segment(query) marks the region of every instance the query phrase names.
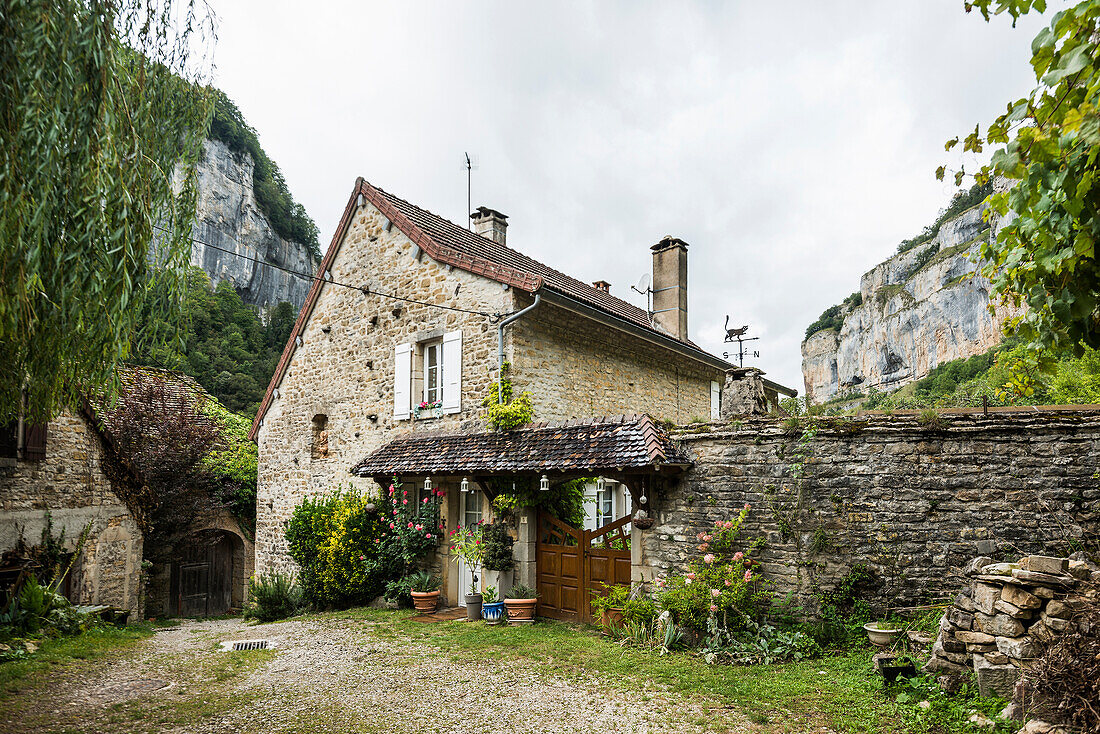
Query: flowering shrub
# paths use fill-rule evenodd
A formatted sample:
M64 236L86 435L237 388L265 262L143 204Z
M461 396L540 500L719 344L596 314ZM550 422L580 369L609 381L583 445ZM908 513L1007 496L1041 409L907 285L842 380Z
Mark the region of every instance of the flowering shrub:
M738 539L740 527L751 508L747 503L734 519L716 521L713 530L698 533L700 557L690 562L686 573L681 576L656 579L658 605L669 612L677 624L701 633L714 623L730 631L740 630L755 616L755 612L769 598L764 588L765 584L757 569L758 564L739 549Z
M318 497L305 499L294 511L286 529L290 555L302 569L300 579L307 601L316 606L345 606L367 602L382 593L389 582L407 575L419 558L436 545L442 531L439 519L439 498L443 493L437 489L419 502L395 481L386 491L382 500L377 502L357 490L337 488L334 492Z

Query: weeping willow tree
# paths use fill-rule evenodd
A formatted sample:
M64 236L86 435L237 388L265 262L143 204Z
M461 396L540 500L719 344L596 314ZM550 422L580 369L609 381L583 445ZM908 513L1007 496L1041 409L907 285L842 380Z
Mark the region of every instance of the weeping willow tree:
M29 419L45 419L89 386L111 389L117 363L126 358L150 284L161 278L159 307L174 308L190 250L191 223L195 213L194 168L208 122L209 107L203 81L213 40L211 18L191 0L0 0L0 425L22 413Z

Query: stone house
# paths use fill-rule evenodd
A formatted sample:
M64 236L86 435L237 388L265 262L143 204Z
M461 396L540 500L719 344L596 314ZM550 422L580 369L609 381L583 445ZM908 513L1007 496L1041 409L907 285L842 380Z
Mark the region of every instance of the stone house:
M0 586L14 581L20 567L19 548L37 546L49 524L53 538L62 536L65 554L76 559L61 591L74 603L110 606L140 615L203 616L222 614L243 605L254 556L251 536L228 511L223 509L189 527L185 538L170 550L173 561L150 566L141 508L133 499L142 494L145 482L120 449L113 426L105 421L96 401L84 401L77 410L64 410L44 425L25 425L22 421L0 428L0 553L11 561L10 567L0 563ZM165 370L127 367L120 372L123 391L140 375L151 375L169 392L194 400L213 400L189 377Z
M728 364L687 339L687 243L669 236L649 248L653 266L651 313L614 296L606 282L584 283L522 254L507 243L507 216L484 206L472 215L472 232L358 179L251 429L259 447L256 569L259 573L294 570L286 551L284 527L295 507L306 497L348 485L378 491L367 475L349 474L354 464L400 437L484 432L482 404L505 361L516 392L530 391L537 421L570 421L601 416L642 413L676 423L717 418ZM461 492L462 480L482 491L484 483L455 471L445 475L409 469L399 478L419 488L425 479L448 491L442 511L449 527L489 517L491 512L486 491ZM457 596L457 582L449 576L443 590L451 600Z

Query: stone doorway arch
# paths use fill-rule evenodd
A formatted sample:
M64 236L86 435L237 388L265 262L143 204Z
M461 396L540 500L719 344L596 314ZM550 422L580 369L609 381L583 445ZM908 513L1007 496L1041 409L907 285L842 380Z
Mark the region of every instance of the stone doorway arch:
M172 563L170 589L170 610L173 616L188 617L209 617L226 615L242 606L244 600L240 580L245 571L246 555L245 541L239 536L227 530L211 529L193 534L181 543L176 559Z

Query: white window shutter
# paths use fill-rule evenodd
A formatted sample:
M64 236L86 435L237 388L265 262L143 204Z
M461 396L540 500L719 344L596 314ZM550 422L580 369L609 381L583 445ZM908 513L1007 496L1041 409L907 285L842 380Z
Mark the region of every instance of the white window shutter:
M442 385L443 389L442 402L443 413L457 413L461 411L462 331L447 332L443 337L442 362Z
M409 344L400 344L395 347L394 370L394 419L399 420L406 420L410 417L411 398L412 356L413 346Z
M713 421L720 420L721 414L721 389L720 384L716 381L711 381L710 386L710 419Z

